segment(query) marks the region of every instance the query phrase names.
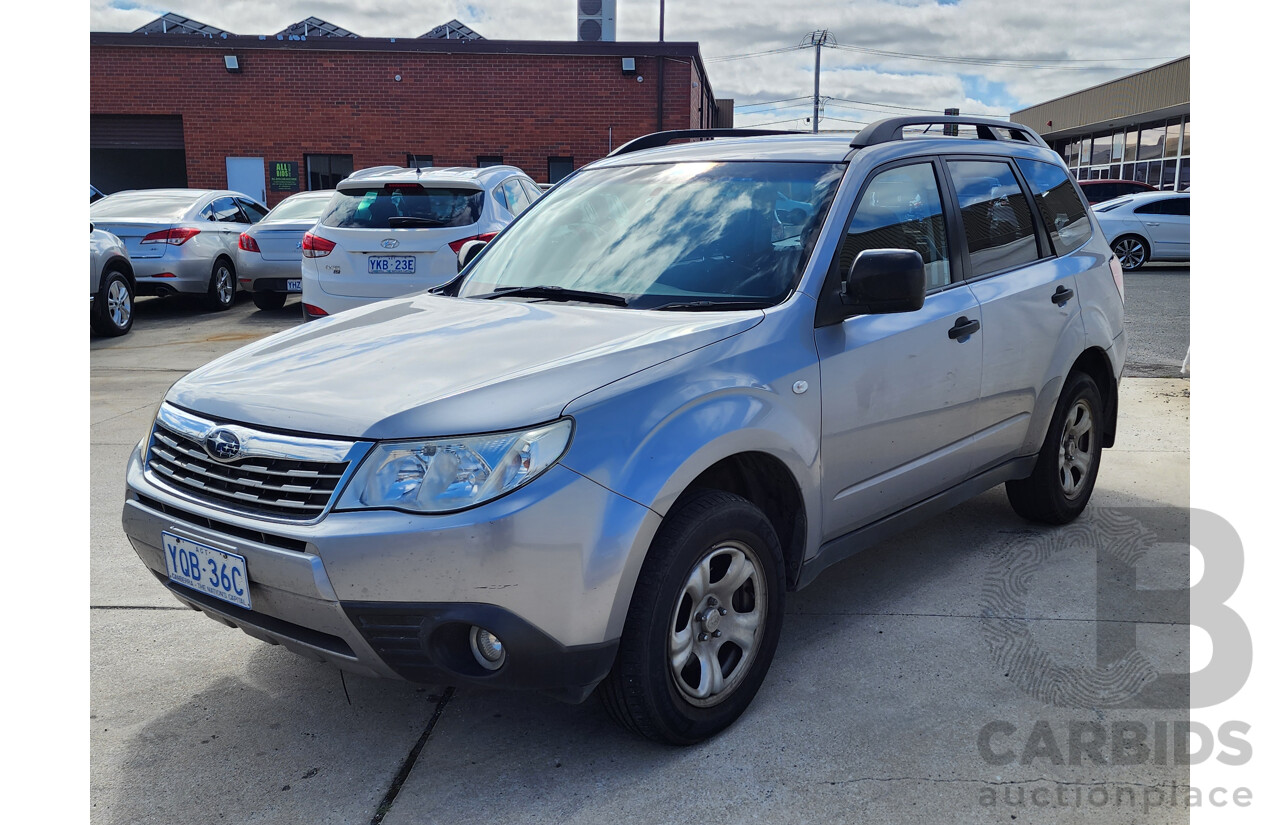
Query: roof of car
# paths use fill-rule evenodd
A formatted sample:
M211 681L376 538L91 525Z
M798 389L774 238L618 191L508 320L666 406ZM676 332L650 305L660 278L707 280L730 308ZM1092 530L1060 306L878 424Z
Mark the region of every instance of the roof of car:
M434 167L420 168L387 166L375 167L354 172L338 184L338 189L349 183L375 183L379 184L413 182L447 182L468 183L481 186L487 185L492 179L503 177L515 173L524 175L523 171L516 167L507 165L497 165L482 168L466 167Z
M1148 188L1150 184L1144 182L1125 179L1088 179L1078 181L1081 186L1085 186L1097 184L1113 184L1117 183L1134 184Z
M206 189L180 188L156 188L150 189L121 190L106 197L113 197L117 195L179 195L190 196L193 200L210 196L228 196L239 197L258 203L257 199L238 191Z

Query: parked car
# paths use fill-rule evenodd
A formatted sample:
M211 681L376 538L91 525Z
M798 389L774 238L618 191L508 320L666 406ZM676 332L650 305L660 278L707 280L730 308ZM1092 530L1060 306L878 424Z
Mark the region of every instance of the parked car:
M135 270L137 295L195 294L202 296L208 309L225 310L234 305L236 290L235 261L239 234L267 214L264 206L240 193L220 190L158 189L125 191L111 194L92 204L89 215L96 225L123 240Z
M1188 193L1150 192L1119 198L1094 206L1095 214L1123 270L1132 271L1151 261L1190 261L1190 197Z
M143 563L179 601L257 637L355 672L427 683L537 689L577 702L596 690L614 719L646 737L686 745L712 736L742 714L764 679L780 637L787 592L810 584L822 570L924 518L1001 483L1015 512L1033 521L1062 525L1083 512L1116 429L1118 382L1126 351L1121 270L1062 161L1031 129L995 119L905 117L876 122L853 138L708 130L696 136L727 138L667 146L681 131L640 138L576 172L520 216L444 287L299 326L212 361L171 386L149 433L129 458L123 527ZM979 139L938 136L903 140L903 129L928 123L971 124ZM386 197L381 184L359 195L359 203Z
M120 336L130 331L133 323L133 302L135 290L134 274L126 248L120 239L110 233L97 228L90 223L90 264L91 326L94 331L103 336Z
M251 292L255 305L261 309L280 309L284 304L288 294L301 294L301 269L303 236L314 227L333 195L333 190L316 190L297 193L284 199L261 220L239 235L237 260L239 285L241 289Z
M1137 181L1112 179L1094 179L1077 181L1090 204L1100 203L1121 196L1156 190L1156 187L1146 183Z
M358 171L342 181L315 229L303 238L302 295L304 315L308 320L443 284L458 274L458 250L470 240L488 241L541 194L530 178L512 165L483 168L424 168L381 167Z

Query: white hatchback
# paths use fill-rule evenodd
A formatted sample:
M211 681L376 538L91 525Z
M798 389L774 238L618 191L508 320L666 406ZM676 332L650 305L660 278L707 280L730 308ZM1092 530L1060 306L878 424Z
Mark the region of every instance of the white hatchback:
M519 169L508 165L479 168L452 167L422 169L382 167L358 171L339 183L336 192L316 226L302 239L302 300L307 320L441 285L457 275L460 248L469 240L488 241L541 194L538 186Z

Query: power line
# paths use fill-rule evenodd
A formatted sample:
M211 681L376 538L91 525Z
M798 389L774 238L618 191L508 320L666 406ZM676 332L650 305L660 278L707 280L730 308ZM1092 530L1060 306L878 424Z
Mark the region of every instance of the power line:
M775 49L749 53L716 57L708 57L703 59L703 63L722 62L783 53L800 50L807 47L807 45L796 45Z
M809 96L801 96L792 98L761 102L740 104L733 107L735 111L739 109L750 107L761 106L798 101L809 101Z
M896 110L920 112L935 114L938 113L936 109L903 106L899 105L867 102L830 96L825 100L855 104L861 107L868 108L880 108L890 110Z
M829 46L839 50L893 58L920 60L965 65L977 65L1010 68L1070 71L1094 71L1112 69L1126 69L1130 67L1099 65L1039 65L1043 63L1066 61L1072 59L1044 58L1033 58L1025 60L927 55L889 51L864 47L841 45ZM1107 60L1087 61L1100 63L1122 61L1136 61L1152 63L1173 58L1114 58Z

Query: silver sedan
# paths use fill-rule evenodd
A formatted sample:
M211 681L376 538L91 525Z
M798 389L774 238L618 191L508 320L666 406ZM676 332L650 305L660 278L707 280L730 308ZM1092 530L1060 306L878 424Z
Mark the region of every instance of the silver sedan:
M274 207L262 220L239 235L237 258L239 285L242 290L251 291L254 304L261 309L277 309L283 306L288 294L301 293L302 238L314 226L333 196L333 190L318 190L297 193L286 198Z
M265 207L243 194L224 190L160 189L118 192L91 204L90 216L96 226L117 236L125 245L133 265L138 295L196 294L202 296L208 309L224 310L234 305L236 289L236 257L239 234L266 215Z

